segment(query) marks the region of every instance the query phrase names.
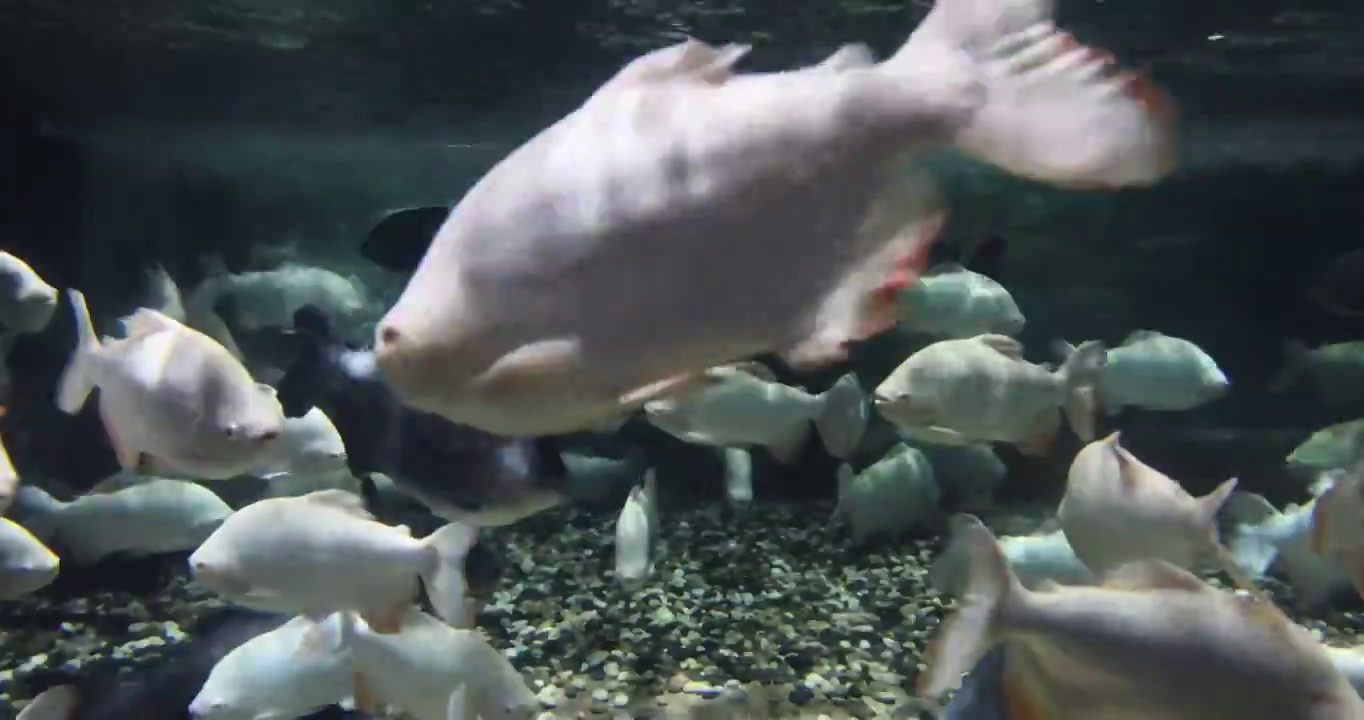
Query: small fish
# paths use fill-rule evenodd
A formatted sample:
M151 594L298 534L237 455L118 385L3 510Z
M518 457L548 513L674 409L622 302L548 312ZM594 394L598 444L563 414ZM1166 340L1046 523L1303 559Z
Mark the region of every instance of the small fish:
M52 583L58 576L60 564L59 557L21 525L8 518L0 518L0 599L14 599L34 592Z
M477 182L453 208L398 299L376 327L375 358L403 402L491 432L522 436L573 432L652 400L692 393L707 384L706 368L772 351L799 371L845 361L850 344L895 326L897 293L916 281L945 216L920 177L904 172L906 160L951 145L1014 174L1064 186L1115 187L1152 184L1174 169L1175 132L1172 103L1150 82L1133 73L1115 73L1110 55L1083 47L1053 25L1054 4L1041 0L943 0L891 58L877 64L866 46L847 46L818 64L783 72L737 73L748 45L714 46L692 39L643 54L628 63L573 111L513 151Z
M651 469L646 474L643 484L632 489L617 519L615 530L615 575L618 580L627 584L636 584L653 574L655 541L657 534L657 492L654 474Z
M338 613L319 621L304 617L297 617L234 648L215 664L187 710L197 720L237 720L241 718L298 718L329 706L343 703L351 697L353 677L349 639L342 634L347 627L342 614Z
M1072 585L1086 585L1095 582L1095 576L1077 556L1067 540L1064 531L1058 529L1029 535L998 538L1000 549L1023 585L1030 589L1041 589L1051 584ZM962 529L973 524L974 517L959 514L951 519L951 537L947 546L930 567L929 576L935 588L946 594L960 596L966 582L968 553Z
M749 508L754 498L752 479L752 457L748 450L740 448L722 448L721 452L724 469L724 477L726 497L731 509L741 512Z
M281 432L284 418L272 387L254 382L247 370L220 345L207 336L150 309L141 309L123 321L128 337L101 341L96 335L83 295L78 290L69 291L76 320L78 344L59 382L56 404L65 414L77 414L94 388L100 388L99 411L122 468L140 468L145 454L188 476L210 479L227 479L254 467Z
M415 270L440 228L451 212L448 206L432 206L401 209L390 212L370 230L359 250L361 256L382 268L396 272L411 273Z
M346 447L337 428L321 409L314 407L301 417L285 419L280 437L272 446L260 465L253 469L251 474L268 479L281 475L330 475L348 471Z
M1327 344L1314 349L1296 340L1288 340L1284 344L1285 368L1269 385L1270 392L1284 392L1299 382L1307 381L1322 402L1331 407L1348 407L1364 403L1364 340Z
M84 495L70 501L60 501L36 486L23 486L16 500L16 508L22 510L23 521L32 532L60 551L72 565L90 565L109 555L122 554L138 556L194 550L234 512L215 492L195 483L176 479L146 478L135 484L105 492Z
M1218 539L1217 515L1238 484L1232 477L1206 496L1197 499L1171 478L1141 461L1120 445L1117 432L1103 439L1091 442L1078 452L1068 472L1066 491L1057 510L1057 518L1073 550L1093 573L1102 576L1132 561L1159 560L1181 568L1194 569L1200 560L1212 559L1246 590L1253 591L1255 587L1240 571Z
M652 400L644 405L644 415L651 424L686 442L724 447L763 446L780 462L789 465L797 462L813 426L831 453L838 457L852 455L867 423L865 394L853 373L847 373L829 389L817 395L777 382L773 373L760 363L749 362L712 368L709 372L711 382L703 391L690 396Z
M950 338L965 338L983 334L1017 336L1023 331L1026 321L1014 298L1004 286L994 279L956 263L941 263L928 269L916 283L900 291L898 299L901 326L909 331Z
M846 517L851 526L854 542L861 543L871 536L881 534L891 535L922 527L938 517L941 493L931 465L923 453L901 442L873 465L856 474L848 464L842 464L838 470L838 503L830 522Z
M1232 557L1250 580L1260 580L1272 566L1281 569L1295 591L1297 598L1303 608L1320 608L1330 601L1338 589L1351 586L1352 576L1333 558L1318 556L1311 548L1312 519L1316 498L1301 506L1291 506L1280 512L1263 497L1250 493L1234 493L1226 504L1225 511L1233 527L1227 547Z
M1060 426L1060 409L1063 405L1073 431L1084 441L1094 438L1094 395L1105 363L1104 345L1096 340L1085 343L1056 371L1025 361L1020 342L1002 335L982 335L975 338L938 341L909 356L877 388L873 396L876 410L905 434L922 441L953 445L1002 442L1015 444L1028 455L1045 455Z
M1364 703L1309 631L1294 624L1271 603L1251 596L1217 590L1181 568L1159 561L1137 561L1105 575L1101 587L1054 586L1040 592L1024 588L989 530L977 521L961 527L970 569L959 611L942 625L925 658L927 668L919 677L918 694L936 699L960 684L962 674L971 669L995 646L1005 646L1003 684L1006 718L1121 718L1125 720L1271 720L1290 717L1305 720L1351 720L1364 717ZM1196 669L1188 672L1171 672L1171 668Z
M543 711L541 704L519 673L502 653L491 646L479 630L453 628L440 620L413 608L406 611L397 634L380 633L360 622L356 623L353 645L354 668L360 685L366 689L367 702L356 701L359 707L384 703L399 707L415 720L473 720L477 718L507 720L531 720ZM452 713L452 705L462 711L466 700L475 712L466 715ZM461 689L465 692L454 703L449 699Z
M0 332L13 333L36 333L42 331L52 319L58 303L58 291L47 283L22 259L8 252L0 252Z
M270 270L229 273L218 261L208 261L209 275L194 291L186 306L215 308L223 304L229 308L227 315L234 324L250 331L270 327L289 327L297 310L305 306L320 308L330 316L348 324L359 323L370 306L367 288L356 278L343 276L325 268L289 263Z
M944 502L952 502L955 506L965 508L985 508L993 505L995 492L1005 480L1008 469L989 445L974 445L956 446L935 444L904 437L903 442L921 452L927 457L944 496Z
M294 498L262 498L231 515L191 556L188 562L197 582L244 607L319 617L342 611L359 611L376 630L395 632L403 611L412 603L420 581L437 612L452 623L465 618L468 612L467 586L463 573L465 558L477 539L477 529L452 522L424 539L413 539L406 527L391 527L373 519L359 496L339 490L325 490Z
M1119 347L1108 350L1099 388L1099 401L1109 415L1116 415L1128 406L1160 411L1178 411L1191 409L1223 396L1230 389L1230 381L1212 358L1197 345L1189 341L1148 330L1138 330L1130 334ZM1055 341L1053 348L1059 358L1065 360L1074 352L1074 348L1063 341Z
M392 479L395 487L446 519L486 527L507 525L556 506L578 491L591 495L598 489L586 484L574 486L554 438L507 438L449 422L442 417L404 407L381 378L368 351L350 348L337 337L325 312L309 306L295 315L295 330L309 341L279 383L279 398L287 416L300 417L318 407L334 422L344 443L351 472L359 478L379 472Z
M1364 449L1364 418L1333 424L1314 432L1286 456L1285 463L1315 478L1319 473L1351 468Z
M35 720L187 720L187 709L219 660L246 641L281 625L289 617L235 608L225 608L210 612L187 628L187 638L171 644L162 659L152 656L132 667L118 664L85 665L77 674L47 688L40 696L62 711L31 718ZM300 717L299 720L339 720L358 717L333 708Z

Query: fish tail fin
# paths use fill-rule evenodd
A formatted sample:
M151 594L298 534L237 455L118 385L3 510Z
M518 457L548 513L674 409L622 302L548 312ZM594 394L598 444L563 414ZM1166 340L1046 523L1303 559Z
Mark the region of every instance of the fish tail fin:
M931 583L939 592L957 597L961 594L969 559L968 552L962 531L974 518L969 515L953 516L949 522L949 539L946 546L929 568L928 574Z
M1222 508L1234 494L1238 483L1238 478L1229 478L1205 496L1197 498L1199 510L1203 517L1211 552L1219 567L1241 588L1254 594L1259 592L1252 578L1246 574L1235 556L1220 540L1217 528L1217 517Z
M95 330L83 292L70 288L68 295L72 308L76 328L77 344L59 380L55 400L57 407L65 413L73 415L78 413L95 387L93 366L97 361L101 345L100 339Z
M998 640L999 630L1007 616L1018 604L1027 602L1028 591L1022 586L994 536L984 524L972 516L962 515L955 518L956 531L955 536L966 556L966 580L957 612L943 623L936 635L926 648L924 657L927 667L917 680L918 695L935 699L959 686L962 676L976 664Z
M787 466L792 466L798 463L810 435L811 427L809 422L802 421L795 424L775 438L766 447L770 455L781 464Z
M730 506L737 514L747 510L753 499L752 476L752 457L745 448L724 448L721 452L725 470L725 486L727 499Z
M869 419L868 406L865 393L854 372L848 372L831 387L820 395L821 408L813 423L823 444L831 455L842 460L848 460L854 455L861 440Z
M1273 393L1281 393L1289 389L1298 379L1307 367L1310 348L1300 340L1288 339L1283 342L1284 369L1269 383L1268 390Z
M59 685L47 689L36 697L18 713L16 720L69 720L75 716L80 704L80 693L74 685Z
M422 575L422 580L432 607L441 618L454 627L469 627L472 620L472 607L468 598L468 587L465 575L465 560L473 546L478 542L478 528L463 523L452 522L437 530L423 541L432 551L432 558Z
M966 153L1014 174L1067 187L1104 188L1152 184L1172 172L1177 162L1178 109L1170 97L1146 76L1117 68L1111 53L1083 45L1055 26L1056 0L939 0L889 64L900 64L914 71L924 103L939 95L922 95L943 88L962 96L963 75L979 85L976 104L958 126L954 141Z
M1097 436L1096 420L1099 398L1100 380L1107 361L1106 348L1102 341L1092 340L1083 343L1066 358L1059 371L1064 381L1066 394L1064 408L1067 419L1072 429L1081 440L1088 442Z
M1266 531L1265 522L1280 514L1263 496L1250 493L1237 492L1229 498L1225 507L1227 516L1235 526L1234 535L1228 547L1229 553L1238 566L1250 577L1257 580L1263 577L1279 553L1279 543Z
M837 504L826 524L826 529L833 529L849 509L849 496L852 491L852 485L855 479L855 473L852 467L846 461L837 468Z

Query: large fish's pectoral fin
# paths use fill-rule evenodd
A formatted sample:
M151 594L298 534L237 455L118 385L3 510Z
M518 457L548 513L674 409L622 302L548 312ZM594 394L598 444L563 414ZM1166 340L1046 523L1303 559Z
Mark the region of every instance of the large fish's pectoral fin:
M491 367L476 379L475 384L491 399L510 398L570 383L581 368L581 347L578 338L556 338L526 344L508 353L493 363Z
M99 413L112 449L120 466L126 470L141 471L144 466L143 454L135 448L131 447L118 431L117 426L110 418L105 408L105 404L101 401L99 407Z
M618 396L618 402L623 410L633 409L651 401L679 397L699 392L723 379L707 372L698 372L694 373L683 373L628 390Z

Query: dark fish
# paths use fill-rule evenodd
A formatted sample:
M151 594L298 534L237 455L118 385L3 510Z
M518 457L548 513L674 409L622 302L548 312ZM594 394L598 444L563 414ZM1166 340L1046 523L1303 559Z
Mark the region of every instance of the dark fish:
M346 446L351 471L359 478L375 472L389 476L400 491L425 505L442 518L470 520L476 524L505 524L495 519L532 508L543 509L546 497L557 503L567 493L567 473L554 438L507 438L449 422L441 417L404 407L376 373L371 352L347 346L333 335L329 319L314 307L304 307L295 316L295 333L308 341L277 386L279 398L287 417L300 417L316 405L334 422Z
M987 653L963 680L961 686L939 716L940 720L1009 720L1003 701L1003 680L1006 644L998 644Z
M288 616L228 607L204 618L188 631L189 639L174 645L157 662L122 673L116 663L110 662L79 673L54 672L37 674L32 680L35 686L58 695L70 693L75 704L68 712L42 716L42 720L191 720L187 709L203 685L214 665L232 650L254 637L272 630L288 620ZM306 716L310 720L334 720L369 717L332 706Z
M1321 309L1342 318L1364 318L1364 247L1343 254L1335 258L1312 279L1305 292L1307 298Z
M383 268L399 272L413 272L425 254L434 236L449 214L450 208L442 206L403 209L390 212L371 230L360 248L361 256Z

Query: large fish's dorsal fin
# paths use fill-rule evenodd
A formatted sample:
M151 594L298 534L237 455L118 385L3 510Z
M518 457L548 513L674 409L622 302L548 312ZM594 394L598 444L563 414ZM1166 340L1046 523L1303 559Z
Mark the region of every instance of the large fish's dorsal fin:
M1151 340L1163 337L1162 333L1152 330L1146 330L1138 329L1130 332L1121 343L1122 346L1132 345L1144 341Z
M315 491L298 497L299 500L326 505L363 519L375 519L366 507L363 497L347 490L333 488Z
M774 383L777 382L776 376L770 368L757 361L741 361L724 366L765 381Z
M944 262L933 265L921 274L921 277L927 277L967 272L967 268L956 262Z
M1196 576L1186 570L1162 560L1141 560L1122 565L1105 576L1101 585L1105 589L1136 591L1163 590L1175 590L1193 592L1205 592L1209 590L1209 586Z
M994 333L978 335L974 339L1010 359L1022 361L1024 352L1022 344L1014 338L1004 335Z
M875 55L869 46L863 43L852 43L844 45L814 67L823 70L837 72L872 67L875 63Z
M751 49L751 45L735 44L714 46L691 37L679 43L658 49L638 57L627 64L599 89L598 93L626 85L642 83L682 80L696 80L713 84L722 84L732 76L734 67Z
M125 338L132 338L139 337L156 332L179 330L182 326L171 318L163 313L154 309L142 307L137 309L130 315L121 319L120 321L125 331Z

